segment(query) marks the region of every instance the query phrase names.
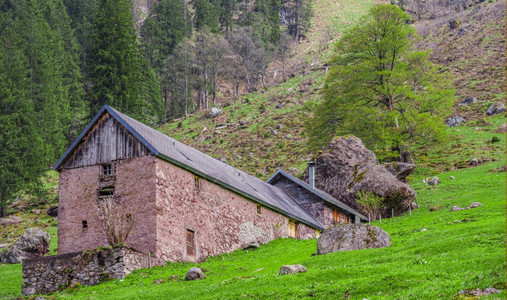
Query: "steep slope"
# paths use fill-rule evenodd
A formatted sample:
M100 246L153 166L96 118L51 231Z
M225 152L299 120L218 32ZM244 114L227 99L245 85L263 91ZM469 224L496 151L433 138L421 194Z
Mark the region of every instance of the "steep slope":
M331 43L337 40L343 31L353 24L376 2L372 0L355 1L351 0L334 1L324 0L317 0L313 2L314 14L311 31L295 50L296 54L289 62L291 77L285 82L242 97L239 101L224 108L224 114L214 119L207 119L204 114L196 114L188 118L175 120L159 128L163 132L218 159L224 159L231 165L263 179L272 174L275 168L281 167L285 169L298 168L291 171L296 175L304 169L309 158L305 149L306 140L303 134L303 123L319 99L318 92L324 80L326 71L325 64L329 56ZM271 69L280 68L276 63Z
M305 148L306 139L303 134L303 123L319 100L319 91L324 81L326 70L325 62L329 56L333 41L337 41L342 32L360 18L375 2L345 0L339 1L315 0L312 30L298 47L290 63L293 77L281 84L242 97L238 102L224 108L224 115L214 119L209 119L200 113L185 119L175 120L161 127L161 131L218 159L224 159L233 166L264 179L280 166L296 175L302 171L310 157ZM424 36L418 46L422 49L433 49L432 60L453 73L459 102L468 96L475 96L482 102L468 107L455 107L455 114L466 115L470 126L479 127L488 123L477 121L484 118L487 107L491 102L505 98L505 33L504 29L505 19L504 8L505 2L485 2L460 15L461 28L467 29L462 35L460 29L450 30L448 22L441 19L422 21L414 25ZM442 154L451 149L443 145L430 145L417 152L416 163L437 170L443 170L452 166L431 163L433 151L428 149L438 148ZM456 142L454 150L477 148L477 145ZM484 155L497 156L498 152L491 153L487 151ZM464 156L463 160L472 158Z

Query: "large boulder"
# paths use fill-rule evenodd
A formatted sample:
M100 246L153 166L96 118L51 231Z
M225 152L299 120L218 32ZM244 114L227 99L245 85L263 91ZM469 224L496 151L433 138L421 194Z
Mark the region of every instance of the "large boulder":
M495 102L488 108L486 113L488 116L495 115L500 113L504 113L506 110L505 105L501 102Z
M406 182L406 178L415 168L415 164L406 163L398 162L389 162L391 163L387 163L383 164L384 167L399 180L403 182Z
M362 191L371 192L385 199L385 201L389 206L384 213L384 215L391 215L391 208L394 208L396 215L406 211L415 199L416 193L410 186L400 181L383 166L379 162L373 152L369 150L365 147L360 139L354 136L334 138L331 142L315 160L315 187L330 194L338 200L353 208L359 209L356 202L358 192ZM308 178L308 171L306 171L304 177Z
M363 224L337 224L324 231L317 240L317 255L326 254L332 252L363 249L378 248L389 247L391 243L389 234L381 228L375 226Z
M23 259L30 259L42 256L49 252L50 236L48 232L44 231L39 228L30 228L26 230L26 231L12 246L8 248L6 252L0 254L0 262L13 264L22 262Z

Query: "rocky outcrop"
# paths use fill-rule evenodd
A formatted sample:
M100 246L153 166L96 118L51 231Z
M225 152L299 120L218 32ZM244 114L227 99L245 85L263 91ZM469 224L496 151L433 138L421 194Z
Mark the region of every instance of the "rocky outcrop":
M391 243L389 234L381 228L375 226L362 224L338 224L331 227L322 233L317 242L317 255L326 254L332 252L363 249L378 248L389 247Z
M406 163L398 162L389 162L391 163L387 163L383 164L384 167L399 180L403 182L406 182L406 178L415 168L415 164Z
M356 202L358 192L362 191L371 192L383 198L388 206L385 215L390 214L392 207L397 215L406 210L415 199L416 193L411 187L397 179L394 175L387 171L385 167L379 163L373 152L365 148L362 142L359 138L352 136L338 137L333 140L314 161L316 166L315 177L315 182L316 188L324 191L353 208L359 209ZM308 176L308 170L304 175L306 183Z
M194 267L193 267L186 273L185 278L185 280L198 280L203 279L206 277L203 273L201 269Z
M6 263L13 264L22 262L25 259L30 259L40 257L49 252L50 237L49 233L44 231L39 228L29 228L12 246L8 248L6 252L0 254L0 263Z
M495 102L487 109L486 113L489 117L490 116L498 114L503 113L506 111L505 105L501 102Z
M307 272L307 270L303 265L298 264L294 265L282 265L279 271L279 275L295 274L298 273Z

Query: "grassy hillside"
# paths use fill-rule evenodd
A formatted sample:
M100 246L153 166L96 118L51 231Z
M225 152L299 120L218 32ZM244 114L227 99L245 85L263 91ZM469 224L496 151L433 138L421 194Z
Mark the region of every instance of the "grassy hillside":
M305 147L306 139L303 133L304 120L311 114L311 109L319 102L319 91L323 84L325 76L325 63L331 52L333 41L337 41L342 32L353 24L373 5L374 1L335 1L319 0L314 2L315 22L307 40L300 44L292 63L297 71L294 77L281 84L244 96L237 102L224 108L224 115L215 119L209 119L200 113L189 118L175 120L161 127L161 131L218 159L226 158L227 163L263 179L267 178L279 167L301 173L310 157ZM476 96L480 102L468 107L455 107L453 114L465 116L468 121L467 126L483 127L486 108L492 103L505 98L505 13L501 6L506 2L485 2L459 16L462 29L466 29L465 34L459 34L459 29L450 30L447 20L431 20L413 24L424 36L418 46L423 49L433 49L432 60L453 74L459 102L469 96ZM416 164L423 167L437 168L438 172L449 167L432 161L426 150L434 148L444 150L452 147L437 145L430 145L416 153ZM451 144L454 151L462 151L462 157L469 153L468 148L476 148L456 141ZM459 138L459 134L453 134L452 139Z
M185 272L195 264L189 263L171 263L166 266L135 271L124 280L112 280L93 287L82 287L77 291L68 290L55 295L55 299L158 299L162 298L183 299L235 299L242 298L265 299L306 298L331 299L434 299L438 298L449 299L464 289L495 287L502 290L502 294L494 295L480 299L505 299L506 245L506 172L494 172L506 163L505 154L497 161L490 161L475 167L470 167L439 173L423 168L413 175L410 184L417 191L420 208L406 215L374 224L383 228L392 236L392 247L388 248L344 252L318 256L311 256L316 250L316 241L277 240L254 251L240 251L215 257L197 265L205 270L207 278L199 282L183 282ZM19 265L0 265L0 298L20 296L21 269ZM460 127L450 130L451 135L459 133L464 141L471 140L486 143L494 135L490 131L506 119L502 115L486 119L491 124L478 131L471 127ZM308 267L308 273L284 276L277 275L280 265L300 263ZM467 207L473 202L482 202L482 207L463 211L449 212L452 205ZM442 182L436 186L425 186L421 181L424 177L438 175ZM499 153L506 153L506 134L496 134L500 140L496 145ZM445 163L454 161L454 154L437 156ZM177 280L168 278L177 275ZM430 207L437 210L430 213Z
M321 256L311 256L316 250L316 241L277 240L254 251L241 251L216 257L198 265L205 270L207 278L199 282L182 282L185 273L193 264L169 264L165 267L137 271L123 280L114 280L92 287L82 287L77 291L65 291L53 297L59 299L173 298L182 299L250 298L257 299L312 298L325 299L449 299L464 289L494 287L501 288L503 292L483 299L505 299L506 243L505 209L506 205L506 172L491 172L505 165L506 134L493 132L505 122L505 115L486 117L484 112L490 103L505 98L505 13L498 14L500 2L484 2L480 10L468 11L460 17L466 34L450 31L446 23L431 21L414 25L428 30L419 46L434 49L433 60L455 74L457 91L460 100L467 96L475 96L482 102L466 107L456 107L454 113L466 116L468 120L464 125L448 129L449 139L447 143L427 145L416 150L416 171L408 179L418 193L417 201L421 207L410 216L403 216L377 224L391 234L393 244L390 248L337 253ZM297 54L291 61L294 76L283 83L242 97L238 102L224 107L224 114L214 119L197 114L185 119L175 120L161 127L161 131L218 159L225 158L228 163L264 180L280 167L297 174L301 173L310 157L305 148L306 139L303 134L303 123L319 100L319 92L325 77L325 63L330 53L330 42L335 40L375 3L369 0L314 0L315 17L312 30L298 47ZM36 201L28 197L8 210L24 218L24 223L0 228L0 243L12 243L28 227L40 226L50 231L52 239L50 253L56 253L56 220L45 215L45 210L56 203L58 178L51 172L46 181L47 196ZM0 298L20 297L21 265L0 265ZM304 263L309 273L287 276L276 276L281 264ZM449 212L452 205L467 206L474 201L482 202L482 207L465 211ZM425 187L421 179L438 175L443 182L435 187ZM469 161L475 157L485 161L478 166L470 168ZM429 212L431 206L441 210ZM168 279L175 274L179 279Z

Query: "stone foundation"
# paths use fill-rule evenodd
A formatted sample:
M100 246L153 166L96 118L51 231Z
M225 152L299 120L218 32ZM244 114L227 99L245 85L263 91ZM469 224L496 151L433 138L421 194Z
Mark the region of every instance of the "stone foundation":
M110 249L93 250L31 259L23 259L23 276L22 295L43 294L47 294L64 289L76 282L82 285L94 285L108 278L123 278L136 269L145 268L161 262L155 261L146 254L141 253L128 248L116 248Z

